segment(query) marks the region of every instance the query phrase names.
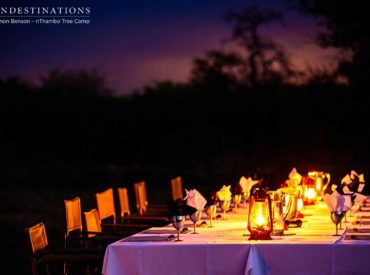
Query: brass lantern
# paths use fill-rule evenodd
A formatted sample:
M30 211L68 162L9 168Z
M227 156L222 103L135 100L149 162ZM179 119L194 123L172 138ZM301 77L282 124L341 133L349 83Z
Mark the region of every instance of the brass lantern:
M327 187L330 182L330 175L331 174L320 171L312 171L308 173L308 176L313 178L315 181L315 187L318 199L322 200L325 191Z
M302 183L303 195L303 204L306 205L313 205L315 204L317 199L316 184L315 178L314 178L310 176L304 176L303 179Z
M252 196L250 196L249 208L248 225L248 229L250 233L250 237L249 240L271 240L271 233L273 229L272 213L271 208L271 200L269 195L262 189L256 189Z

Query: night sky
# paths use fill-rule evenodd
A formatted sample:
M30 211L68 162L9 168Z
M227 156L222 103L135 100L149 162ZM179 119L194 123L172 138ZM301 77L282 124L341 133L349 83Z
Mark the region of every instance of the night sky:
M128 94L133 90L161 80L186 81L189 75L193 58L203 56L207 50L230 47L219 42L230 36L231 28L220 18L230 9L237 10L255 3L262 8L280 9L285 15L286 27L275 25L265 29L264 33L275 41L284 45L294 65L302 68L303 65L321 66L329 64L328 52L321 50L311 42L315 29L313 19L289 10L286 0L239 1L233 0L160 0L152 1L144 0L106 1L38 1L8 1L1 1L1 6L91 6L90 25L0 25L0 78L16 75L21 75L32 81L36 81L40 75L55 67L66 69L75 68L94 68L100 70L106 77L110 86L120 94Z

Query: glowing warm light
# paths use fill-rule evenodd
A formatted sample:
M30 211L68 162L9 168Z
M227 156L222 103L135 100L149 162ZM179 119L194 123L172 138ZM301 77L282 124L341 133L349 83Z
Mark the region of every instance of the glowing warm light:
M250 233L250 237L249 240L271 240L271 233L273 229L273 225L271 205L271 197L267 194L265 190L257 188L250 198L249 210L248 223L248 229Z
M317 195L319 191L316 190L316 177L306 176L304 177L303 186L303 201L304 205L313 205L315 204L317 199ZM312 172L308 174L311 174L316 172Z
M286 196L284 197L285 201L286 206L288 204L290 199L289 196Z
M298 198L297 203L297 209L298 211L302 210L304 205L303 202L302 198Z
M263 215L262 210L262 205L260 205L258 215L256 219L256 222L258 226L261 226L266 224L266 220Z
M306 192L306 197L310 200L315 198L316 194L316 193L315 189L311 188L308 188Z

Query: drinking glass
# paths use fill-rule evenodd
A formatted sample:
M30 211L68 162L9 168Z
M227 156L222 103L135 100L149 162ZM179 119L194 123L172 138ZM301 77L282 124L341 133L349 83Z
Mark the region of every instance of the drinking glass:
M336 211L332 211L331 214L331 219L334 224L335 224L336 228L336 234L333 236L341 236L339 235L338 234L338 225L341 221L344 215L344 212L340 210Z
M177 231L177 240L175 241L183 241L181 240L180 239L180 230L184 227L185 221L185 216L177 215L179 216L171 216L171 222L173 226Z
M233 199L234 201L234 212L238 212L237 211L238 206L241 201L241 196L242 198L241 194L235 194Z
M229 209L230 205L230 200L223 200L225 201L220 201L220 206L223 211L223 220L227 219L226 218L226 211Z
M273 201L272 204L273 225L273 235L277 236L281 236L284 235L284 223L283 214L282 205L281 201Z
M212 222L214 216L216 215L217 209L216 205L209 205L205 210L205 211L207 215L210 219L210 226L208 227L212 228L213 227Z
M197 211L190 215L190 218L193 223L194 227L194 230L192 234L199 234L197 233L196 232L196 223L200 220L202 215L202 211L197 210Z
M243 198L243 207L246 208L247 206L247 202L250 195L250 192L243 192L242 196Z

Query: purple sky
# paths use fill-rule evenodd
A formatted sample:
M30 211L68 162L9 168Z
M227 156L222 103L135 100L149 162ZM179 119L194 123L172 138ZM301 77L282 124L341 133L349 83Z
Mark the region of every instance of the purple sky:
M328 52L322 51L311 42L315 30L313 20L288 10L285 0L238 1L234 0L178 0L174 1L162 0L153 1L127 0L116 3L112 1L75 1L77 6L91 6L91 25L0 25L0 78L12 75L22 75L34 81L49 69L54 67L69 68L97 68L106 75L109 85L120 94L128 94L133 90L160 80L186 81L189 76L193 58L204 55L207 50L223 47L219 41L230 36L230 28L221 18L228 9L237 10L255 3L262 8L279 9L285 13L286 26L273 26L264 30L265 35L284 45L295 66L307 64L314 66L329 65ZM33 5L54 6L65 5L66 1L31 1ZM23 6L25 1L8 1L13 6ZM7 6L4 0L0 6Z

